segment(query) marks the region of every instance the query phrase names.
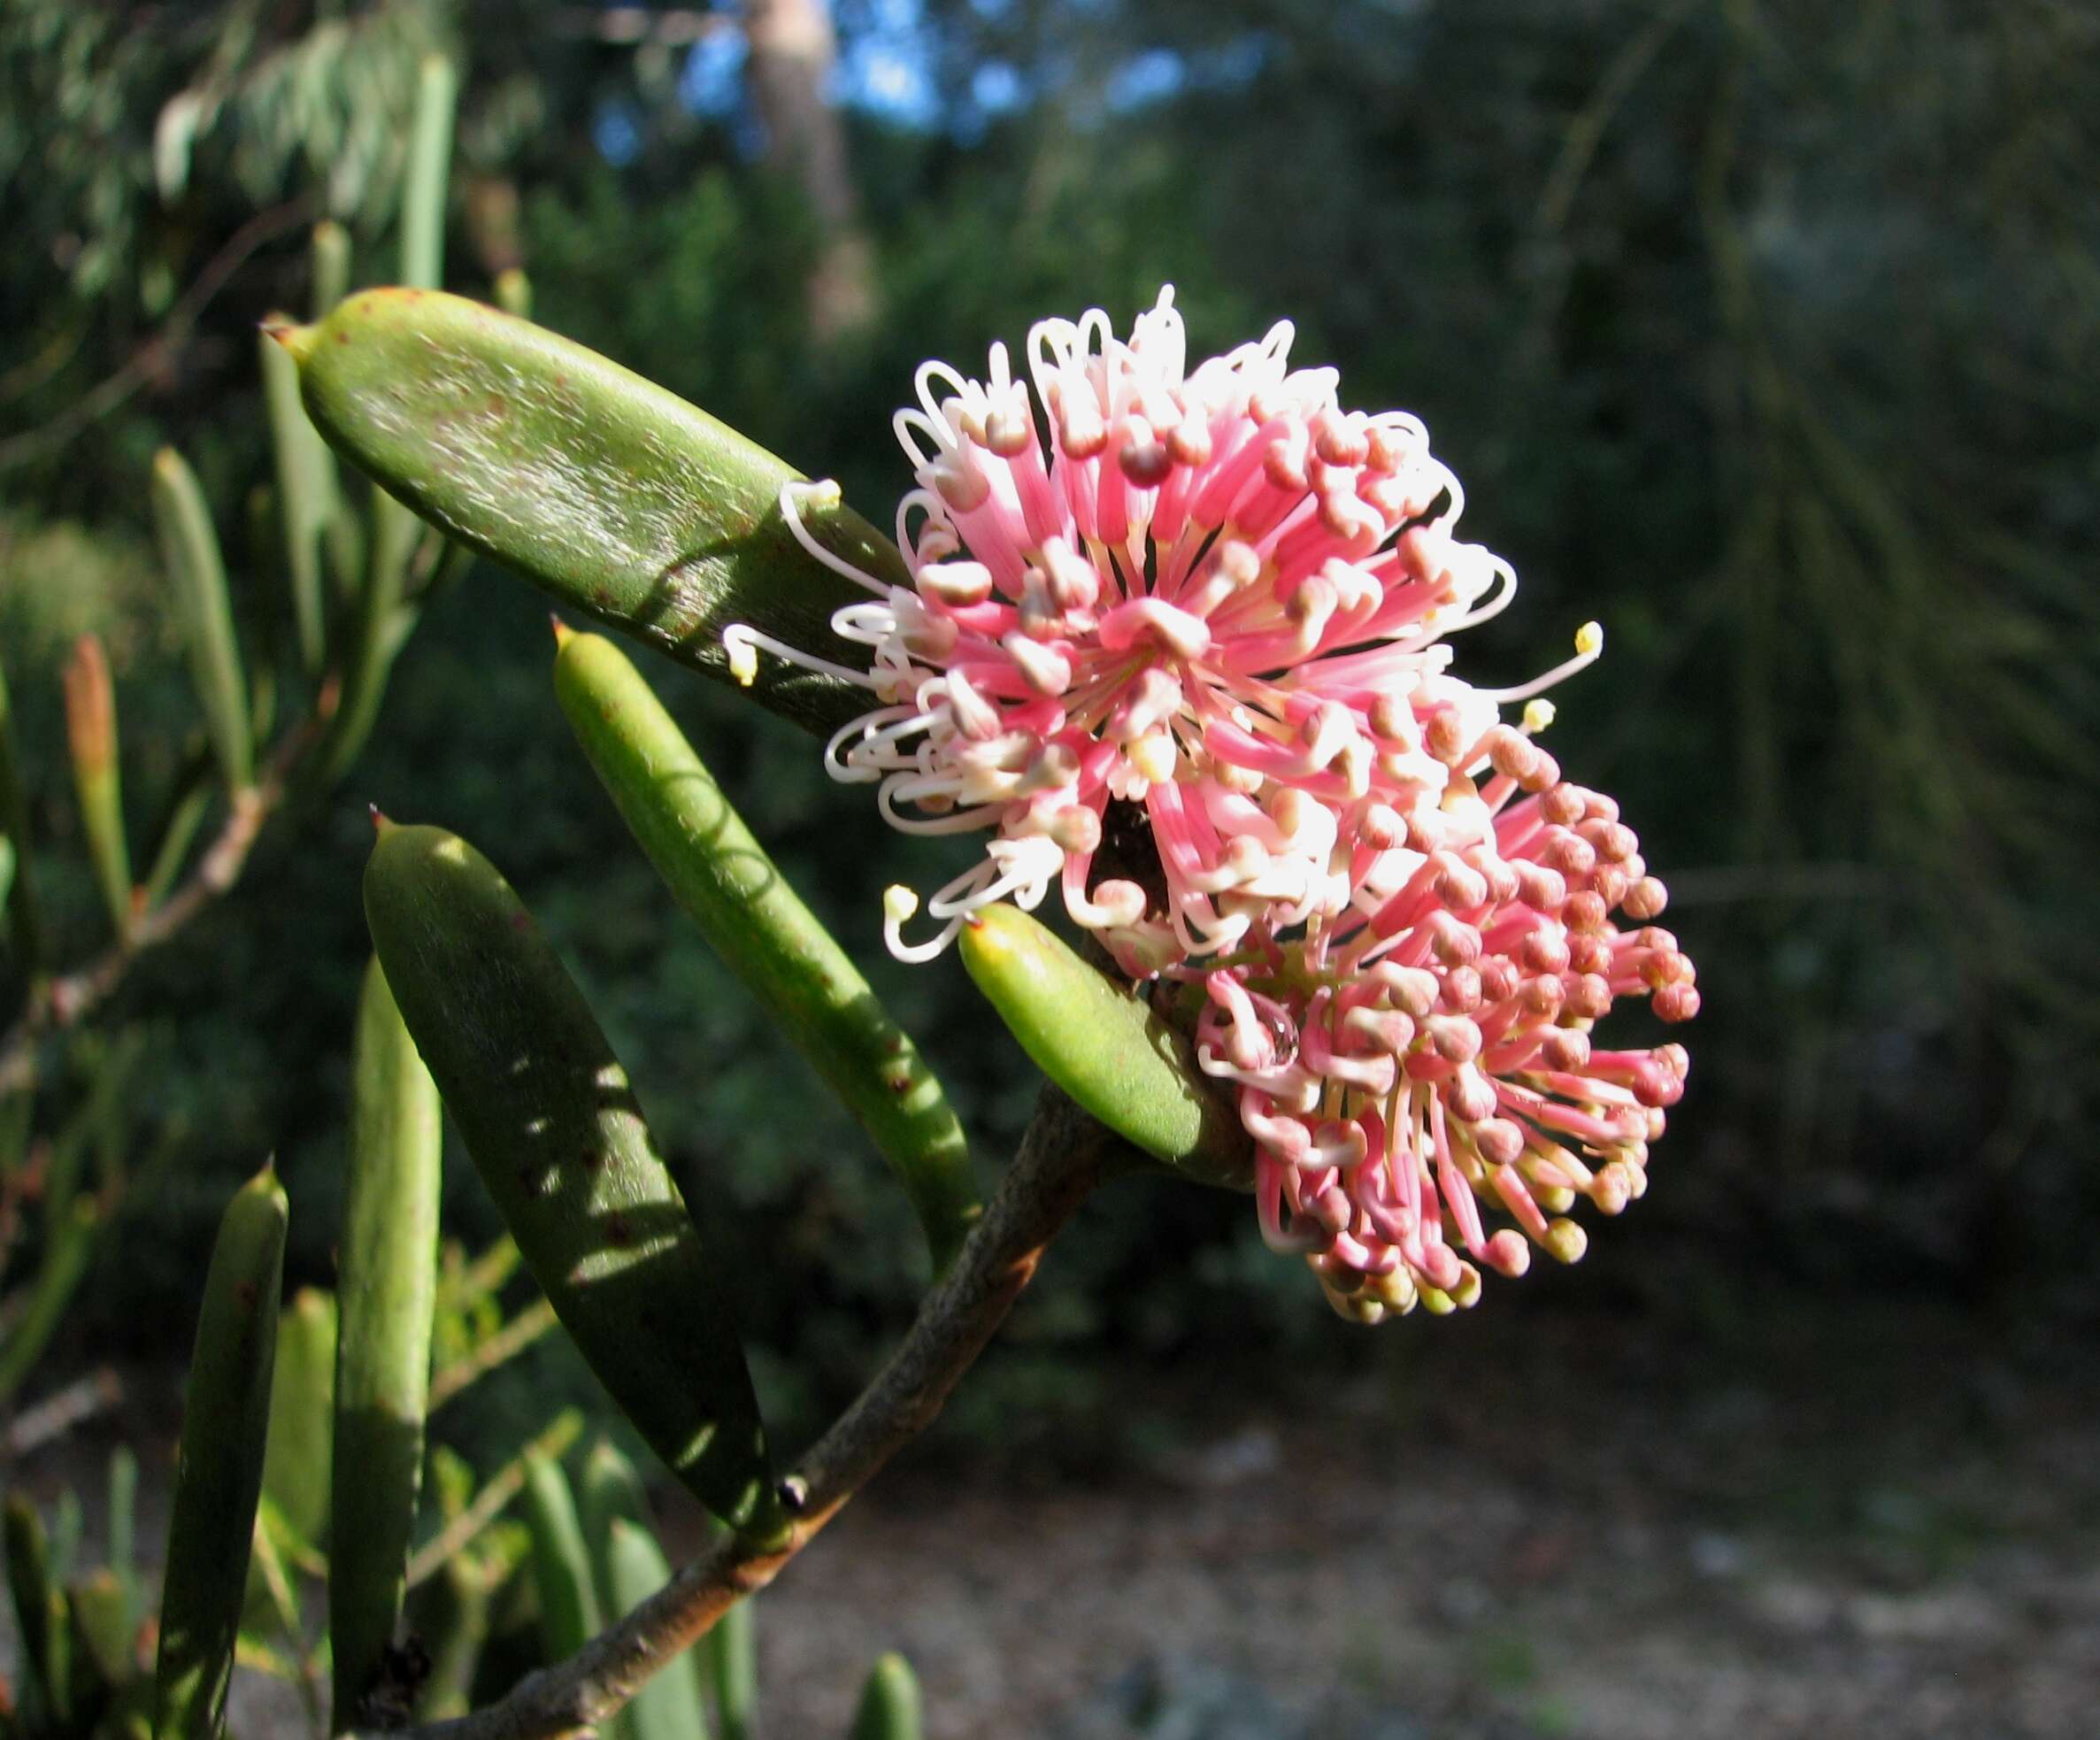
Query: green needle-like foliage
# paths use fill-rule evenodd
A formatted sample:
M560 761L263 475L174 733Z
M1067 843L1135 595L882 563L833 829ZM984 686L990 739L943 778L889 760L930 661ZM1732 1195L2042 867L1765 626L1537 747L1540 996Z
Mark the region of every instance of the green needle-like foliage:
M329 1598L335 1727L347 1727L380 1675L401 1613L419 1490L436 1291L442 1113L437 1089L404 1026L378 960L367 967L359 1005L354 1053L350 1160L339 1266Z
M1189 1043L1142 998L1085 961L1034 918L1003 902L982 908L962 930L958 943L966 971L1040 1069L1082 1108L1151 1157L1199 1182L1241 1189L1251 1188L1254 1161L1250 1143L1232 1110L1199 1070Z
M588 1362L647 1441L702 1502L728 1523L765 1539L782 1527L758 1411L730 1305L731 1282L708 1253L651 1137L626 1073L573 981L511 887L481 853L442 829L383 826L365 878L365 910L379 957L404 1019L519 1248Z
M805 649L831 649L830 612L866 595L815 561L796 543L778 509L780 488L800 473L704 412L586 348L476 302L415 289L377 289L354 296L319 325L277 334L299 360L303 395L317 427L345 458L450 536L519 573L559 601L719 680L733 681L720 631L739 620ZM865 707L865 691L841 680L762 659L752 692L762 703L815 730L828 731ZM889 540L846 508L810 502L803 516L816 539L863 570L902 583L906 573Z
M963 1131L936 1078L856 966L801 900L727 800L687 739L624 652L604 636L561 632L555 675L557 695L583 750L653 865L719 956L756 995L778 1027L860 1121L904 1184L925 1230L937 1271L943 1271L981 1211Z
M220 1730L241 1613L265 1457L288 1212L286 1198L272 1168L267 1166L235 1193L219 1225L205 1287L186 1402L163 1588L154 1719L155 1740L213 1740Z

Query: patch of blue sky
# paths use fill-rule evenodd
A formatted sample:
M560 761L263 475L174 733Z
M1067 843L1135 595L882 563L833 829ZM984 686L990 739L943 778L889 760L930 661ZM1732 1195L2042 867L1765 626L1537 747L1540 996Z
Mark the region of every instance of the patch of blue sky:
M735 113L742 104L748 46L742 29L710 31L689 50L678 84L680 103L691 113L723 119Z
M1002 60L990 60L981 63L972 74L970 95L973 104L986 115L995 116L1011 112L1023 104L1027 95L1024 82L1017 68Z
M1110 74L1102 96L1108 108L1113 112L1127 112L1165 99L1180 92L1188 82L1188 65L1182 55L1168 49L1151 49L1127 59Z
M930 129L942 119L942 101L934 76L935 49L919 0L866 0L849 30L842 30L841 51L834 67L829 93L833 100L905 127Z
M632 163L639 153L642 141L641 129L630 105L620 102L610 102L601 104L593 121L593 137L596 147L606 162L615 167L623 167Z

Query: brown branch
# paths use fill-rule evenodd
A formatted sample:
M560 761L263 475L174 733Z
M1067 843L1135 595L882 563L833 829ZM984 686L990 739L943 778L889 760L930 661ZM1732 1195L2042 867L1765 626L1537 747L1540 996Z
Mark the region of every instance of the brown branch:
M500 1366L527 1349L551 1330L558 1321L550 1301L542 1297L519 1313L470 1351L432 1374L426 1405L431 1413Z
M524 1487L532 1459L558 1459L582 1431L582 1415L572 1409L560 1415L498 1472L489 1477L472 1500L428 1542L411 1554L406 1564L405 1587L415 1590L442 1570L498 1519Z
M37 983L25 1010L0 1041L0 1099L35 1083L37 1048L48 1034L72 1027L115 992L139 956L168 941L237 882L265 822L284 800L288 773L312 739L312 725L288 733L257 784L232 794L227 820L188 877L166 900L134 920L127 934L84 966Z
M803 1459L788 1483L800 1505L786 1542L762 1545L734 1536L673 1576L665 1588L573 1656L527 1676L498 1703L473 1714L409 1730L404 1740L556 1740L590 1733L618 1712L652 1676L704 1635L732 1605L767 1585L891 1456L929 1426L958 1380L979 1357L1035 1272L1044 1248L1104 1175L1118 1143L1055 1089L1047 1087L1019 1152L946 1277L927 1297L910 1330L884 1368Z
M123 1385L114 1371L102 1366L12 1418L0 1434L0 1465L22 1459L63 1436L87 1420L117 1406L123 1399Z

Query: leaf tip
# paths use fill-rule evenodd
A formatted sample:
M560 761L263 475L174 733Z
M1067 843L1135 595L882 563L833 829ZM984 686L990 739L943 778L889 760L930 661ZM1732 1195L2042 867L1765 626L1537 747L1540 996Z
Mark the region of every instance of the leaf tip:
M304 364L311 355L315 346L317 328L313 326L300 324L283 315L271 315L259 323L261 331L290 352L296 361Z

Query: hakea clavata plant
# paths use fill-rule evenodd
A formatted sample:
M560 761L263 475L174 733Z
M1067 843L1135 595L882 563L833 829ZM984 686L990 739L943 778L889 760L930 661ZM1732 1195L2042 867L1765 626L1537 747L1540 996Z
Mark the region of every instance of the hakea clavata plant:
M986 857L927 902L935 935L905 942L918 898L901 888L887 897L888 943L905 960L936 955L978 908L1004 897L1031 909L1058 883L1068 911L1132 976L1200 981L1208 996L1197 1034L1202 1066L1233 1083L1257 1153L1257 1194L1265 1240L1306 1258L1338 1311L1358 1320L1472 1304L1484 1268L1521 1274L1534 1245L1573 1262L1587 1241L1566 1212L1580 1196L1612 1215L1645 1190L1645 1160L1689 1067L1682 1046L1606 1051L1590 1036L1617 998L1646 994L1664 1021L1688 1020L1699 1004L1691 962L1654 920L1667 900L1611 797L1570 784L1534 736L1553 716L1541 692L1599 656L1602 631L1586 624L1569 662L1518 689L1481 690L1452 678L1445 636L1499 612L1516 589L1507 564L1453 535L1464 494L1412 415L1342 412L1335 370L1289 368L1290 325L1190 369L1171 290L1119 341L1101 311L1035 326L1027 355L1043 426L998 345L983 383L929 361L896 428L917 476L896 516L912 586L885 586L825 550L803 528L801 502L835 485L788 485L782 515L809 553L877 596L837 612L835 631L873 651L868 670L823 661L740 624L723 636L747 681L761 649L870 689L879 704L834 735L825 758L835 779L877 783L883 815L906 832L994 832ZM1127 879L1090 880L1111 804L1142 808L1165 876L1163 901Z

